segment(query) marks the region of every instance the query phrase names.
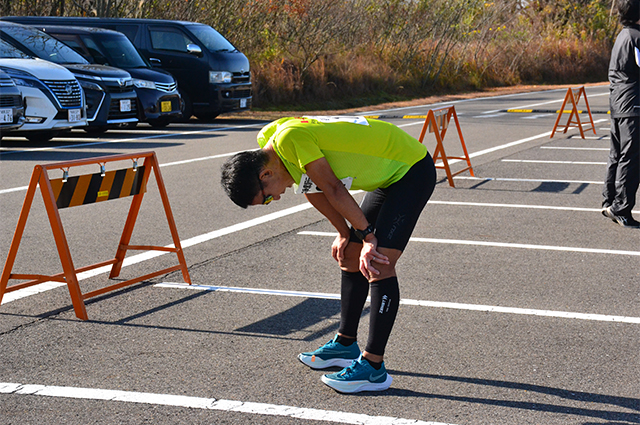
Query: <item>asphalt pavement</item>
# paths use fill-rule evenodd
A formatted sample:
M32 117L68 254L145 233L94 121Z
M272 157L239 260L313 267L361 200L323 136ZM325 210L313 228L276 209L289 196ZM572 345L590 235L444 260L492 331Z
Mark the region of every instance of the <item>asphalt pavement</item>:
M333 337L339 325L339 272L329 253L334 228L303 199L288 190L280 201L243 210L230 202L219 185L220 165L234 152L256 148L255 136L266 121L229 116L211 123L190 122L156 130L142 123L136 130L111 130L96 139L78 129L40 146L5 134L0 149L0 265L6 262L30 178L36 165L108 155L155 151L192 281L188 286L177 271L86 300L87 322L77 318L65 283L50 282L4 295L0 311L0 424L338 424L479 424L622 425L640 423L640 230L624 229L599 213L609 137L608 85L594 85L585 89L596 127L581 137L576 127L550 135L567 89L512 94L358 113L381 116L418 138L424 119L430 109L454 106L474 171L457 175L451 188L442 169L438 170L439 181L398 267L402 302L384 361L394 380L389 391L341 395L320 382L322 372L308 369L295 358L299 352L313 350ZM132 198L124 198L59 210L75 268L110 260L115 255ZM52 275L63 271L40 192L32 203L12 273ZM169 246L172 240L155 178L151 177L133 232L132 245ZM105 269L77 274L83 293L178 264L175 254L150 255L145 250L130 252L119 277L110 280ZM463 155L453 121L443 141L448 157ZM366 341L369 307L364 308L358 339ZM71 167L70 176L99 172L99 166ZM433 154L436 137L428 132L424 142ZM107 165L109 169L131 168L131 160ZM452 171L463 168L462 161L452 160ZM50 179L62 177L62 170L51 170Z

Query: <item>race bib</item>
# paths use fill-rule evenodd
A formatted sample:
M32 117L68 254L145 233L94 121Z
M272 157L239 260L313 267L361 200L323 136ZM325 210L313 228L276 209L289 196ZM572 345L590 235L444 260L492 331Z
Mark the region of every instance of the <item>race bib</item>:
M295 186L294 194L320 193L322 192L309 177L307 174L303 174L300 181L299 185ZM346 177L340 180L348 191L349 189L350 191L353 180L353 177Z
M369 124L365 117L359 116L304 116L303 118L311 119L316 120L323 123L330 123L345 122L357 124L362 125L369 126Z

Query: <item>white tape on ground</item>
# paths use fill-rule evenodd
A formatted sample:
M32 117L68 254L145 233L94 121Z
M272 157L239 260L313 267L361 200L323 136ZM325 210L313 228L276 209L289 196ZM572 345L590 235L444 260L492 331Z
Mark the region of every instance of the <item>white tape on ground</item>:
M539 316L570 319L624 323L640 324L640 317L635 317L571 312L495 306L421 300L401 299L399 304L428 307L475 311ZM308 292L251 288L216 286L164 282L153 286L159 288L169 288L219 292L231 292L263 295L314 298L335 300L340 298L340 294L312 293Z
M482 241L464 240L425 238L413 237L409 241L429 243L483 246L509 248L515 248L539 250L561 251L603 254L640 256L640 251L613 250L607 249L600 249L576 247L570 247L543 245L527 244L509 243ZM298 233L300 235L336 237L338 233L327 232L303 231Z
M502 159L501 162L520 163L525 163L548 164L560 164L583 165L607 165L607 162L579 161L575 161L553 160L536 160L514 159Z
M380 416L374 416L362 414L272 404L187 396L103 389L83 388L60 386L26 385L14 383L0 383L0 394L9 394L52 397L148 404L209 410L213 410L261 415L277 416L319 421L349 424L372 425L454 425L445 423Z

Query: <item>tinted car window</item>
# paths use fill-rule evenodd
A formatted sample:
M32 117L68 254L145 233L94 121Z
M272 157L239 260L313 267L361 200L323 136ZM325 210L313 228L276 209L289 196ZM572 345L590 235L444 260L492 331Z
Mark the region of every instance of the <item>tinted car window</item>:
M233 45L215 30L209 26L205 25L190 25L188 28L201 43L210 51L233 51L238 50Z
M53 34L54 36L67 45L71 47L75 50L81 54L83 54L83 50L84 50L77 36L71 35L61 35ZM50 34L52 32L46 31Z
M133 42L134 41L138 31L139 26L137 25L116 25L115 28L116 31L123 33Z
M22 52L11 45L0 39L0 57L5 58L31 58Z
M82 37L82 41L88 51L90 56L97 59L100 64L108 64L107 53L102 50L100 46L93 41L90 37Z
M166 50L182 52L187 52L186 46L194 42L187 37L182 32L158 28L151 28L150 32L152 47L158 50Z
M101 47L101 51L108 60L111 66L122 68L140 68L147 67L146 63L135 48L126 37L108 34L102 34L99 39L93 39L89 36L81 36L88 48L94 40Z
M86 64L90 63L79 54L71 48L58 40L38 30L29 27L15 26L2 26L2 31L4 32L32 51L37 51L39 56L55 63L62 64L71 64L73 63Z

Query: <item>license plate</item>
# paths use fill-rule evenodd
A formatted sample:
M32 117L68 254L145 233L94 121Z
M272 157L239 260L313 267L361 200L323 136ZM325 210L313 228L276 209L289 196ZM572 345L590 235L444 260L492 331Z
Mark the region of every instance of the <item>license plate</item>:
M121 99L120 102L120 111L123 112L130 112L131 110L131 100L129 99Z
M71 122L75 122L80 121L82 117L81 114L81 110L79 109L70 109L68 112L68 121Z
M161 112L171 112L172 108L171 101L162 101L161 104Z
M240 99L240 108L246 108L247 106L247 99Z
M0 123L12 123L13 121L13 109L0 109Z

